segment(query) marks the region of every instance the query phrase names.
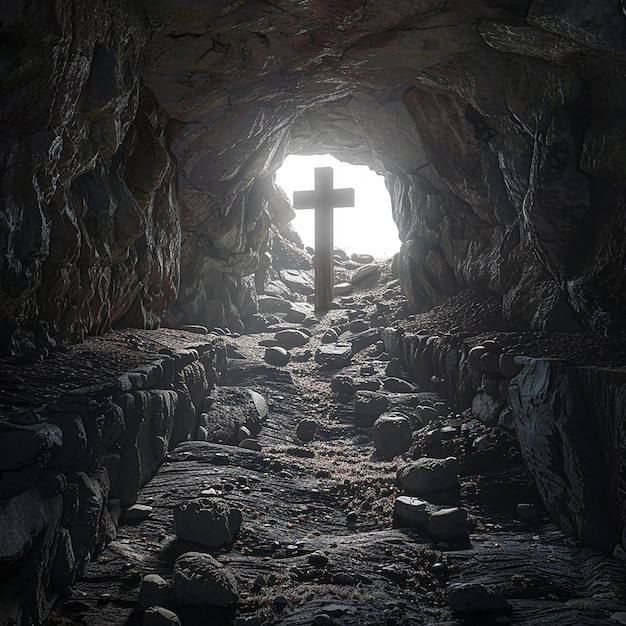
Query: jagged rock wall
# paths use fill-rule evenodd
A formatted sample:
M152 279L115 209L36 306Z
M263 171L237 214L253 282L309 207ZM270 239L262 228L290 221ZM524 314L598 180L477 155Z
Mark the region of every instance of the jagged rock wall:
M163 311L176 296L179 277L180 227L166 127L169 120L140 79L140 64L148 33L143 14L127 2L83 3L68 1L4 3L0 10L2 57L0 64L0 234L0 352L23 351L32 347L33 334L27 332L38 321L46 321L55 337L71 341L108 330L113 324L156 327Z

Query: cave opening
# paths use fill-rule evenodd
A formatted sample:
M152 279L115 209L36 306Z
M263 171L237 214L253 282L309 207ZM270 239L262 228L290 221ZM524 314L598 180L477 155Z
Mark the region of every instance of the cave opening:
M327 2L164 0L90 2L31 0L0 6L0 624L242 624L246 625L515 623L520 626L622 623L626 604L626 184L626 1L544 0ZM284 159L327 154L384 174L392 210L376 207L375 223L360 206L336 211L337 246L378 257L374 244L352 241L356 228L383 240L379 218L387 216L398 253L385 261L334 257L334 302L326 311L314 307L314 261L291 226L294 209L274 180ZM361 186L335 165L337 188ZM292 190L311 190L314 165Z
M289 154L276 173L276 182L283 190L291 202L294 191L312 188L314 167L333 167L335 187L353 187L355 191L355 207L334 208L334 230L333 235L335 247L341 249L349 255L370 255L375 259L387 259L397 253L400 247L398 228L393 219L391 207L391 199L383 176L374 172L368 165L357 165L345 162L329 154L317 154L305 155ZM297 211L291 225L300 236L305 246L314 248L314 214L309 211Z

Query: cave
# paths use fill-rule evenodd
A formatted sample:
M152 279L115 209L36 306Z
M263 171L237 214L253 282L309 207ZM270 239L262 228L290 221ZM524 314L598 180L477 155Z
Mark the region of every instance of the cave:
M259 0L247 1L157 0L19 0L0 4L0 624L392 624L626 624L626 2L622 0ZM327 154L354 165L366 165L385 179L401 244L393 258L381 260L334 250L335 301L328 310L313 310L313 255L291 226L295 208L274 177L288 155Z

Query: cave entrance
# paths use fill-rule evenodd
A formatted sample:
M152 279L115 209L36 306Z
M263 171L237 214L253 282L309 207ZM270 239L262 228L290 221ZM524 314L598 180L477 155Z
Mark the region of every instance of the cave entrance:
M334 172L334 184L336 188L352 186L355 190L355 208L335 208L333 217L334 221L333 230L334 246L343 250L348 254L370 254L378 259L385 259L394 255L400 248L400 241L397 227L392 217L391 200L383 178L366 166L349 164L341 161L329 154L321 155L289 155L276 173L276 182L285 192L291 202L295 191L314 188L314 168L319 167L332 167ZM291 223L302 239L305 246L314 247L314 211L298 211L296 217Z

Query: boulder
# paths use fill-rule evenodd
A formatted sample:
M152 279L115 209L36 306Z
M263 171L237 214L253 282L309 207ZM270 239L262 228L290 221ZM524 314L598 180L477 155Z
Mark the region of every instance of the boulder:
M424 457L410 463L399 470L397 474L397 480L401 488L414 495L422 495L458 486L458 461L454 456L443 459L428 458Z
M268 364L278 366L284 366L288 364L291 358L290 354L284 347L273 346L266 348L264 355L264 359Z
M446 508L433 512L428 521L428 532L436 538L446 540L466 536L468 532L467 517L467 513L463 508L454 507L452 508Z
M280 331L275 334L274 338L278 345L286 349L291 349L291 348L304 346L310 339L309 335L299 330L285 329Z
M352 356L352 348L350 344L342 343L337 342L337 343L320 346L316 351L315 356L315 362L329 369L337 369L345 366L349 364Z
M214 548L224 546L232 543L236 537L243 519L241 510L236 507L232 507L222 500L214 498L197 498L175 506L173 510L175 531L177 538L198 543Z
M410 421L406 416L401 413L393 412L387 412L379 416L374 423L373 430L373 439L376 450L381 457L386 458L392 458L404 453L410 448L412 441L412 430Z
M171 591L171 599L174 604L181 605L204 605L228 607L236 603L240 599L235 579L231 572L214 558L208 554L193 552L186 552L175 561Z
M576 367L557 362L537 360L527 365L512 379L508 389L508 399L512 410L516 433L525 463L533 475L549 516L564 531L574 535L588 545L609 554L620 539L619 531L612 522L606 501L606 480L602 472L601 460L602 455L589 411L581 395L580 382Z

